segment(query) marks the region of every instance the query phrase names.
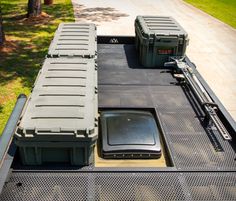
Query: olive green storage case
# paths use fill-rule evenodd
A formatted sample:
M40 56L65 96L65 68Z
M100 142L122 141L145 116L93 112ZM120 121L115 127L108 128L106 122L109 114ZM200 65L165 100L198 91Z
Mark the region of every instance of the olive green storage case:
M96 28L95 24L91 23L80 23L74 22L76 23L69 22L71 23L61 23L56 31L53 39L50 45L48 52L48 57L63 57L68 56L72 57L95 58L97 55L97 41Z
M93 150L98 136L97 121L98 117L97 94L97 73L96 64L94 59L76 58L67 58L50 58L46 59L42 68L37 77L32 93L24 110L15 134L17 147L18 146L22 162L26 165L41 165L45 163L69 163L72 165L90 165L93 161Z
M186 47L188 44L188 36L184 29L171 17L157 16L137 16L135 23L135 43L139 58L140 63L145 67L155 68L158 67L164 67L164 63L167 62L170 56L185 56Z

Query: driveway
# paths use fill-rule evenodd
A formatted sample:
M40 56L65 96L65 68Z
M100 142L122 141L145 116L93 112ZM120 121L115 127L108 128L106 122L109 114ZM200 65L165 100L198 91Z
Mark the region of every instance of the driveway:
M76 21L93 22L98 25L98 35L134 35L134 20L137 15L160 15L173 16L185 29L189 34L190 42L187 53L192 62L196 64L199 71L226 108L236 121L236 30L203 12L187 4L180 0L111 0L72 0L74 7Z

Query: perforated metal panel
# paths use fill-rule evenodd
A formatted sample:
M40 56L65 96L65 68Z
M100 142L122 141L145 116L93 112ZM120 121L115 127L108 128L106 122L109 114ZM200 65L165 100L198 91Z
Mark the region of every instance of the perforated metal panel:
M65 172L61 173L14 173L7 184L6 184L0 197L1 201L9 200L13 201L24 200L41 200L45 201L60 200L87 200L91 201L96 200L105 200L109 201L116 200L146 200L150 201L163 200L217 200L232 201L236 200L236 173L183 173L179 172L151 173L76 173L68 173Z
M55 134L67 137L74 136L78 137L87 136L95 133L95 123L97 116L97 98L96 94L97 80L97 73L94 59L68 58L50 58L45 60L43 67L37 78L33 91L17 131L18 132L17 136L34 137L34 140L39 140L48 139L45 135L49 136Z
M55 33L54 38L49 48L48 57L72 56L91 58L93 57L97 54L96 31L96 27L94 24L88 23L61 23Z
M180 169L196 169L200 170L204 169L221 170L236 170L236 166L234 146L235 145L223 140L219 133L215 130L204 129L204 125L194 111L187 109L172 109L171 112L169 108L164 110L160 110L159 114L161 119L167 142L170 146L170 150L174 158L176 166Z

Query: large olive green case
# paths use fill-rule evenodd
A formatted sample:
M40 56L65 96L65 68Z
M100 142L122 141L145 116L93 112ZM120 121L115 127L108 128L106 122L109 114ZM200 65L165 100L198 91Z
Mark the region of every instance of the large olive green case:
M135 43L139 58L140 63L145 67L155 68L158 67L164 67L164 63L167 62L170 56L185 56L186 47L189 41L188 36L184 29L171 17L157 16L137 16L135 23Z

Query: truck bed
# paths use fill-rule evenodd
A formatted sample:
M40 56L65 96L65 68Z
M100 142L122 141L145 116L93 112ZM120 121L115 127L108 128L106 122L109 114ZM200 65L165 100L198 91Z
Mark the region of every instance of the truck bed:
M169 69L143 69L139 64L138 59L132 37L126 41L121 42L114 38L101 38L98 42L98 98L99 110L112 109L131 109L150 110L154 111L160 121L163 132L162 140L168 156L169 162L168 167L160 168L127 167L119 168L104 167L100 168L93 165L86 167L74 167L62 165L47 165L39 167L22 166L16 152L8 179L0 196L0 200L126 200L236 200L236 173L235 136L232 141L225 141L215 129L210 129L205 125L204 114L188 87L180 85ZM231 119L227 119L227 112L221 110L221 116L229 130L235 126L230 124ZM209 88L209 94L215 99L214 95Z

